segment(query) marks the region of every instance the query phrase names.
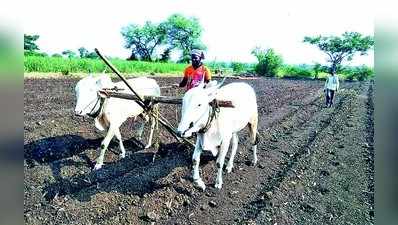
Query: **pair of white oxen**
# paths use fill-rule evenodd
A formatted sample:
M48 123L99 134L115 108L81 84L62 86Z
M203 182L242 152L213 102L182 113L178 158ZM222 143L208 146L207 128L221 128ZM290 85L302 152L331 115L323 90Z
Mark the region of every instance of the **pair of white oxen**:
M248 126L253 153L253 164L257 164L257 138L258 114L256 96L252 87L245 83L237 82L222 86L222 82L211 81L207 84L202 83L198 86L187 91L183 97L181 119L178 126L178 134L183 137L190 137L194 133L198 134L192 159L193 165L192 173L194 184L204 191L206 187L199 174L200 156L203 150L211 151L214 156L218 155L216 163L218 170L215 187L221 189L223 184L222 175L225 158L232 140L231 154L226 169L229 174L232 170L234 158L238 147L238 137L237 132ZM150 135L146 149L151 145L154 127L154 121L153 117L146 115L143 109L135 101L118 98L104 98L98 91L104 88L111 88L115 87L123 89L128 94L129 90L123 82L113 83L107 75L97 77L89 76L84 78L77 83L75 90L77 100L74 114L81 116L88 115L95 118L95 126L100 130L107 130L106 136L102 142L100 148L101 152L96 161L95 170L99 169L103 166L104 155L109 143L114 136L118 139L121 151L120 157L124 158L126 154L119 128L122 123L130 117L135 117L142 115L151 121L151 128ZM129 84L140 95L160 96L160 88L154 79L145 78L128 79ZM215 99L230 100L234 108L223 107L216 110L209 104ZM143 122L137 136L141 137L144 124Z

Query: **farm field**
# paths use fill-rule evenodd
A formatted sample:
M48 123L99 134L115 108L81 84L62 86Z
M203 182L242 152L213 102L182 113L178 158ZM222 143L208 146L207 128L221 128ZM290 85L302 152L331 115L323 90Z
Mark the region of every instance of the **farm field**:
M224 184L222 190L214 189L216 174L215 159L210 152L202 154L200 171L207 188L204 192L194 187L191 178L191 159L193 150L186 145L177 143L164 129L159 129L159 148L142 149L142 143L136 139L135 131L142 121L130 119L123 124L121 131L127 153L126 158L119 159L119 148L116 139L112 142L105 156L105 164L101 170L92 172L93 162L99 153L98 149L105 133L96 130L92 119L76 117L73 112L75 100L73 89L78 80L71 78L43 79L24 78L24 216L25 224L279 224L374 224L374 124L373 117L374 85L372 81L342 83L333 108L324 108L323 81L262 78L242 81L251 84L256 91L259 110L259 131L261 139L258 145L258 163L255 167L250 164L252 158L247 130L239 132L239 145L233 172L229 174L224 173ZM176 126L179 108L174 105L161 105L161 114ZM162 88L162 96L183 96L183 90L175 88ZM180 78L156 78L161 88L179 82ZM145 144L148 131L146 127L143 138ZM241 80L227 79L227 83Z

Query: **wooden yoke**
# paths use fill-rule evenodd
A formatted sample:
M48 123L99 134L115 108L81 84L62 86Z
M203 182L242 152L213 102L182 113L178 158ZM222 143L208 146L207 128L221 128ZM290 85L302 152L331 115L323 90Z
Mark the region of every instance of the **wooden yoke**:
M166 96L139 96L142 98L143 102L162 103L169 104L182 104L182 98L178 98ZM113 97L125 99L134 100L136 101L140 99L136 96L131 94L117 92L115 89L104 89L99 91L100 93L105 95L108 97ZM232 108L234 107L231 101L220 100L216 100L219 107L225 107Z

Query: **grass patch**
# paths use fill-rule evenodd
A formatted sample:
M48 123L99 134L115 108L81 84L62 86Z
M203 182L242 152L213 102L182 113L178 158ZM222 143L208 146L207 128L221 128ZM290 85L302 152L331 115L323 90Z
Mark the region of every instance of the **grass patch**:
M35 72L54 73L60 73L67 75L74 73L99 73L105 70L107 72L111 72L102 60L98 59L65 58L57 57L29 56L24 56L24 69L25 73ZM154 74L166 73L169 74L182 74L182 73L187 65L185 64L155 62L129 61L118 59L114 59L110 62L122 73L127 74L141 74L139 73Z

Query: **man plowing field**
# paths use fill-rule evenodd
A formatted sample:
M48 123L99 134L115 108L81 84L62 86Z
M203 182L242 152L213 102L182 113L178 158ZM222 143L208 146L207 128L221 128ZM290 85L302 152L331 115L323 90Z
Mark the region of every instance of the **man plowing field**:
M203 64L202 60L204 59L204 55L203 51L195 49L191 51L191 65L187 67L184 71L184 77L182 81L180 82L179 87L186 87L186 90L188 90L199 85L203 79L205 83L208 83L211 79L211 73L209 69Z

